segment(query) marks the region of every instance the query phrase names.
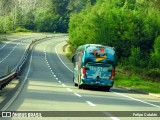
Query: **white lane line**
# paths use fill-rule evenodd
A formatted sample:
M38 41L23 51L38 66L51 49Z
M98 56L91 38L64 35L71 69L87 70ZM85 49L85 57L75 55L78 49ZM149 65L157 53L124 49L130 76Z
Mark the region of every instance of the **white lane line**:
M54 74L54 73L48 61L47 57L46 48L44 48L45 60L47 65L51 72L54 76L55 78L56 76ZM55 79L58 80L58 78Z
M24 41L21 41L21 43L19 43L15 46L13 48L7 56L2 60L0 62L1 63L9 57L18 46L19 45ZM9 42L3 46L0 50L4 48L7 44L13 42L12 40L11 42ZM19 40L17 39L13 40L15 41ZM14 70L14 69L13 68L13 70Z
M73 94L77 95L75 96L82 97L80 94L76 93Z
M61 83L63 82L59 81L57 82Z
M59 44L55 47L55 51L58 57L63 64L69 71L73 72L61 59L58 54L57 49L57 47Z
M121 120L119 118L115 117L111 117L112 120Z
M1 50L8 44L11 42L6 42L0 49Z
M66 85L64 84L61 85L64 87L66 87Z
M68 91L72 92L72 89L68 88L66 88Z
M112 91L110 91L118 95L129 98L133 100L141 102L155 107L160 108L160 106L150 103L137 99L123 94Z
M0 48L0 51L6 46L10 43L17 41L21 39L25 39L25 37L23 37L19 39L12 39L11 41L7 42L3 43L5 44ZM21 40L20 42L22 43L24 41L25 43L26 40ZM31 38L29 37L28 37L27 36L27 40L30 40L28 38ZM20 43L17 43L18 46Z
M96 105L89 101L86 101L86 103L87 103L91 106L96 106Z
M0 63L1 63L9 57L15 49L16 48L19 46L18 45L14 46L12 50L11 50L9 54L8 53L6 57L2 59Z
M0 49L1 50L10 43L20 40L18 39L11 39L13 40L5 43L4 44ZM22 41L21 40L21 42L22 42Z
M113 120L121 120L119 118L115 117L114 118L114 114L113 116L110 112L103 112L105 115L109 117Z

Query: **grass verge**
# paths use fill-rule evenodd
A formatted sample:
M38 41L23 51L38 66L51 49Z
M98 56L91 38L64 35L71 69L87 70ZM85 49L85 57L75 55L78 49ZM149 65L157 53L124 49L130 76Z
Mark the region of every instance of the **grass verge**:
M70 53L70 45L66 45L65 47L65 51L66 55L70 61L72 61L72 57L73 55L71 51Z
M4 41L7 41L9 39L5 38L0 38L0 43Z
M156 82L149 81L141 78L141 77L137 75L133 75L129 76L119 73L116 73L115 80L115 85L117 86L124 87L131 90L133 89L136 90L140 90L144 92L155 93L160 93L160 84Z

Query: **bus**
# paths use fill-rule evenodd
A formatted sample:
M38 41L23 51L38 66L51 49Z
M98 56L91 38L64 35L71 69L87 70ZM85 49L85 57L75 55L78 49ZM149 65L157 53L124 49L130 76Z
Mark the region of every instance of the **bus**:
M78 47L75 53L72 58L72 61L74 64L73 81L75 85L79 87L79 89L83 88L85 86L94 86L102 88L107 91L109 91L111 87L112 87L114 83L115 69L116 64L115 55L115 49L114 47L99 45L101 44L86 44Z

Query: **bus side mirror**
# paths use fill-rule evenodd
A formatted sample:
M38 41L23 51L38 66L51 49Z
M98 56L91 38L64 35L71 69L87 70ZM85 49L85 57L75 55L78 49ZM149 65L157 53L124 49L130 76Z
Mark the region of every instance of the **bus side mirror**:
M72 63L74 63L75 59L75 55L76 55L75 53L72 57Z

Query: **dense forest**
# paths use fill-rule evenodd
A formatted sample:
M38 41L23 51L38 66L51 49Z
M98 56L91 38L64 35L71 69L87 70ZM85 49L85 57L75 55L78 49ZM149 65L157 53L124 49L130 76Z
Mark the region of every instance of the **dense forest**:
M85 8L81 12L77 13L73 13L70 18L69 27L69 34L71 47L73 51L81 44L92 43L100 43L100 44L112 46L116 48L117 58L119 66L123 67L123 69L128 70L134 73L138 73L148 78L153 78L153 80L160 80L160 21L160 1L156 0L97 0L96 4L92 5L88 3Z
M0 0L0 33L4 33L14 31L29 31L48 32L64 32L66 33L68 29L69 18L71 13L75 11L79 12L84 8L85 8L87 1L88 1L92 4L93 4L97 1L95 0L90 0L92 1L87 0Z
M116 48L118 66L126 70L130 70L132 72L139 73L143 75L160 81L160 15L160 0L0 0L0 33L33 31L36 32L58 32L69 33L69 43L73 52L79 45L89 43L97 43L112 46Z
M69 14L69 10L67 10L68 2L68 0L0 0L0 32L17 31L29 31L48 32L58 31L59 32L66 32L68 28Z

